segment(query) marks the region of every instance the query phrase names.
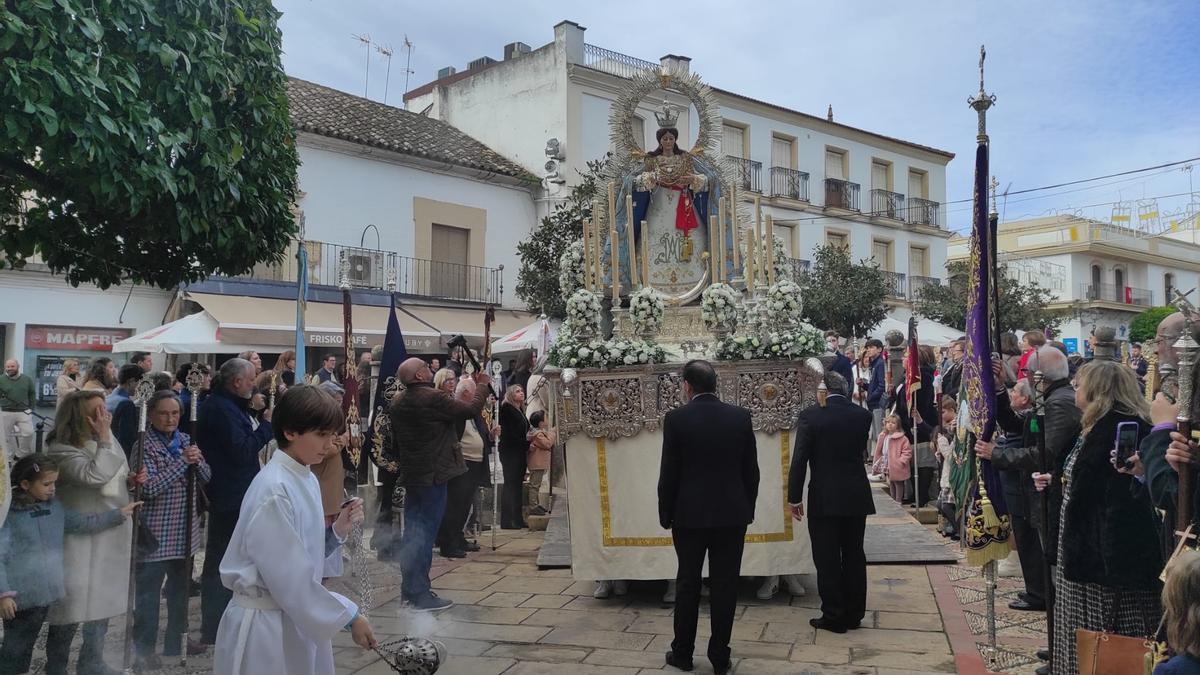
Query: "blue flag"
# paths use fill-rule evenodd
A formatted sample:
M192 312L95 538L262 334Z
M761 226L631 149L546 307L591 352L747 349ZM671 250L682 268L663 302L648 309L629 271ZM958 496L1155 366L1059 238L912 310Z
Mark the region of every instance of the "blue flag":
M306 248L303 241L298 244L297 255L298 266L297 291L296 330L295 337L296 341L295 350L295 383L300 384L306 380L305 351L305 314L308 288L307 271L308 264Z
M376 422L381 416L386 414L390 401L388 397L389 389L394 391L394 379L401 363L408 358L403 336L396 314L394 294L392 295L388 321L380 364L379 375L374 388L373 408L369 420L370 425L364 439L363 450L379 464L379 449L375 448L375 436Z

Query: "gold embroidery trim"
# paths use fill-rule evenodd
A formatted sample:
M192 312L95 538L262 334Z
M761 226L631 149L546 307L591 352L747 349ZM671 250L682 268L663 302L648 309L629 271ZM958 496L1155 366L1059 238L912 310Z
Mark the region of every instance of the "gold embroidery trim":
M609 489L606 456L606 439L601 437L596 439L596 446L602 527L602 544L606 547L642 547L673 546L672 537L613 537L612 532ZM784 429L780 435L781 444L780 448L782 485L782 511L784 519L783 531L778 532L747 534L743 540L748 544L784 542L793 540L793 520L790 515L787 500L790 463L790 430Z

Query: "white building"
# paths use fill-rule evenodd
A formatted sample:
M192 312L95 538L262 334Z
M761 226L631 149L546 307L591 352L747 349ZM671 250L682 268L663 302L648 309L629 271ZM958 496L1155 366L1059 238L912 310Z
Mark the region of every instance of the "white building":
M339 258L347 254L354 309L354 343L362 351L382 342L386 327L389 270L394 270L401 309L399 318L410 354L443 355L446 337L463 333L475 346L482 343L484 307L498 307L493 334L497 337L527 324L531 317L514 293L519 265L515 247L536 222L534 192L539 180L476 140L442 122L294 78L288 89L300 156L298 212L304 214L310 292L305 325L309 370L325 352L341 353L343 323L339 285ZM218 277L172 290L124 286L101 290L95 287L72 288L35 261L22 270L0 269L0 352L49 385L48 405L52 406L53 377L67 356L86 360L109 351L118 340L195 312L206 311L216 320L220 343L257 347L269 368L273 356L295 345L296 257L294 244L279 265L263 265L238 278ZM168 366L166 357L156 354L156 367Z
M1187 291L1200 286L1200 244L1194 243L1182 232L1153 235L1131 228L1069 215L1063 215L1000 223L998 229L1000 259L1007 267L1007 273L1027 282L1036 282L1053 293L1056 301L1051 307L1060 308L1075 307L1074 316L1059 328L1059 336L1071 351L1088 352L1087 338L1097 326L1115 327L1118 339L1123 340L1128 336L1130 321L1147 308L1166 305L1174 299L1172 289ZM968 239L956 236L949 244L949 259L965 259L968 254Z
M832 242L848 245L855 259L874 257L891 276L893 301L904 303L914 287L943 280L947 239L951 236L944 223L945 167L954 154L834 122L831 116L815 116L719 89L716 93L724 123L722 151L740 164L741 198L745 204L760 196L764 213L772 214L792 256L805 265L817 245ZM534 51L520 42L504 47L504 61L478 57L463 73L444 67L436 80L405 94L406 108L446 122L475 137L528 170L570 184L590 160L601 159L610 148L608 120L611 105L630 76L646 68L691 68L688 57L669 55L656 64L586 44L584 27L566 20L554 27L554 41ZM648 147L654 147L655 112L664 101L649 97L641 102L640 130ZM694 143L698 119L692 109L689 119L680 119L680 136ZM546 147L549 139L557 139L566 159L547 165ZM566 189L547 180L550 191L541 213ZM687 106L687 100L670 93L671 103Z

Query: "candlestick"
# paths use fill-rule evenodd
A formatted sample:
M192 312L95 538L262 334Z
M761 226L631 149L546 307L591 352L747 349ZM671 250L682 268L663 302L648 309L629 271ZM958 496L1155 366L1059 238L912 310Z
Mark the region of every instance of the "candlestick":
M717 256L716 249L713 244L715 239L715 232L717 228L717 216L713 214L709 216L708 232L709 236L709 256L710 278L710 283L718 283L718 278Z
M645 286L650 286L649 262L650 250L648 243L649 239L647 221L641 220L641 249L642 271L642 281Z
M717 229L716 235L718 248L716 253L718 260L718 275L717 282L725 282L727 274L726 263L726 237L725 239L726 225L723 218L718 218Z
M755 235L754 239L756 244L756 253L755 266L759 273L757 276L761 278L764 271L764 256L762 248L763 240L763 234L761 204L761 197L755 196L753 201L754 213L754 222L753 226Z
M755 247L755 240L753 228L748 228L746 233L747 243L747 253L745 261L746 269L746 283L748 289L753 289L755 277L755 257L754 253Z
M593 239L592 245L593 251L593 257L590 262L594 265L593 271L594 277L594 290L601 293L602 287L601 259L602 253L602 237L601 233L602 225L600 203L599 199L594 199L592 206L592 221L591 235Z
M774 230L772 214L765 215L766 235L765 247L767 259L766 268L768 284L772 286L775 282Z
M613 307L619 306L620 286L619 272L620 272L619 262L618 241L616 229L615 186L611 181L608 185L608 206L610 261L610 273L612 285Z
M633 199L631 194L626 194L626 236L628 248L628 256L629 272L631 287L631 291L639 286L638 271L638 266L636 260L636 252L633 213Z
M730 215L732 232L733 254L733 268L735 277L742 275L740 259L741 236L740 225L738 221L738 212L737 208L738 204L736 194L736 188L731 186L730 207Z

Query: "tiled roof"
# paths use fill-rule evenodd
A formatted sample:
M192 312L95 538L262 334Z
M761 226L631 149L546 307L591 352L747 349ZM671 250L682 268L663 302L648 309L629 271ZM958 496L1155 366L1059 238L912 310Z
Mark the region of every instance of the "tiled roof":
M402 154L533 181L538 180L522 168L456 128L444 122L297 78L289 78L288 89L292 121L298 130L396 152Z

